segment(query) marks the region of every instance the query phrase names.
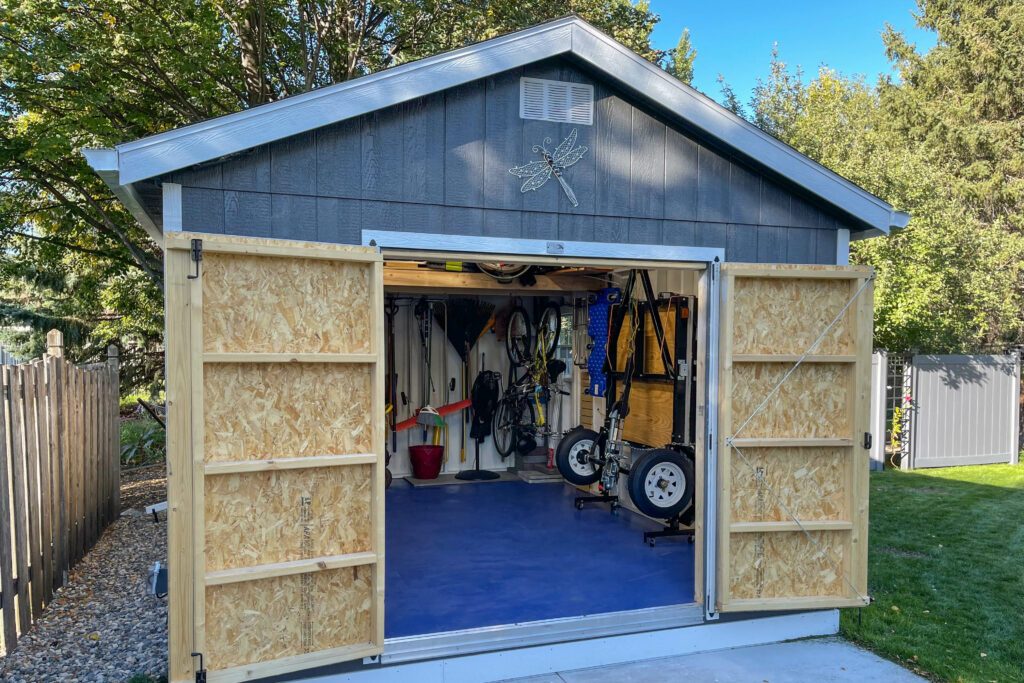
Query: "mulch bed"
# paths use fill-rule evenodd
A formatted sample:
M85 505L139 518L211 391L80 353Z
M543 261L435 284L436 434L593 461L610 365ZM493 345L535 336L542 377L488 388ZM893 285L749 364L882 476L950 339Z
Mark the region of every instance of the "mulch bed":
M121 479L122 516L108 527L96 545L72 571L69 582L54 596L54 600L30 632L22 636L15 651L0 661L0 680L16 683L63 681L72 683L125 681L138 673L158 677L166 673L167 631L167 601L148 594L146 588L148 571L155 561L166 562L166 522L162 514L158 524L142 511L143 507L166 499L165 467L160 465L126 472Z

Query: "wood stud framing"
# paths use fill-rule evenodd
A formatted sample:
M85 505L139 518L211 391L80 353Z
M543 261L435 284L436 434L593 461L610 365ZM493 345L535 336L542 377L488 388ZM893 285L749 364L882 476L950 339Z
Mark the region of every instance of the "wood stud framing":
M241 681L379 653L383 643L383 492L384 466L382 261L374 249L204 235L174 234L166 239L168 341L169 555L171 565L170 680L191 681L195 672L191 652L203 652L210 681ZM192 237L204 240L198 279L187 278L196 269L189 252Z
M864 605L867 592L866 569L868 455L861 438L868 430L872 319L871 269L850 267L809 267L726 264L723 268L722 321L720 344L718 608L722 611L801 609ZM859 296L753 420L747 419L858 292Z

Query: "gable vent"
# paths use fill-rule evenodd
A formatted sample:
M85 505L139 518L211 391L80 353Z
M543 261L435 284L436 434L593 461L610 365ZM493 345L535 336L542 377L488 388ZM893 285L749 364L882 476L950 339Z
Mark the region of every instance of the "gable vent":
M520 118L584 125L593 125L593 86L586 84L531 78L520 78Z

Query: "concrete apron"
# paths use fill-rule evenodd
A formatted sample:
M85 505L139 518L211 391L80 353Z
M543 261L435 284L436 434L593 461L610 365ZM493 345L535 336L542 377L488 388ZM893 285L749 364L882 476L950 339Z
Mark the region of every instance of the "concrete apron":
M805 682L912 683L927 680L893 663L837 637L823 638L740 648L571 671L517 679L506 683L655 683L662 681L715 681L721 683L801 683Z
M388 683L400 681L416 681L420 683L484 683L603 667L704 653L811 637L837 634L839 625L839 610L820 611L728 621L710 622L695 626L582 640L400 664L365 667L359 670L310 677L302 680L312 683Z

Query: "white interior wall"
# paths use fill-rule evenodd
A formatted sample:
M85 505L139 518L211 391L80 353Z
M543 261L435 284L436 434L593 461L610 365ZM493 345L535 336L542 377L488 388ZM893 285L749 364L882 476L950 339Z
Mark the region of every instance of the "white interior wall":
M414 414L416 409L427 403L436 408L460 400L463 364L455 348L450 344L444 331L435 321L432 327L432 355L431 372L434 382L433 391L426 397L421 386L425 372L417 321L412 310L418 296L397 295L402 297L401 306L395 320L395 366L398 377L398 396L404 391L409 399L408 404L403 406L400 399L396 403L398 423ZM474 467L475 443L468 435L467 411L447 416L447 442L442 473L453 473ZM473 382L482 369L495 370L501 373L504 387L508 383L509 363L503 341L491 330L483 335L471 352L467 390L471 391ZM392 440L389 432L387 446L392 455L389 467L395 477L412 475L408 446L432 442L432 429L427 429L425 439L423 428L415 427L397 434L397 448L392 449ZM514 466L514 454L503 460L494 447L493 438L487 437L480 445L481 468L500 471ZM553 427L558 433L570 427L577 395L561 396L561 416L549 412ZM479 298L494 304L498 310L509 305L510 296L489 296ZM564 389L572 392L574 367L558 380ZM455 377L455 390L445 397L446 381ZM460 459L464 429L466 433L464 463ZM445 355L448 363L447 380L444 373ZM572 310L565 304L563 314ZM452 296L463 296L455 292Z

